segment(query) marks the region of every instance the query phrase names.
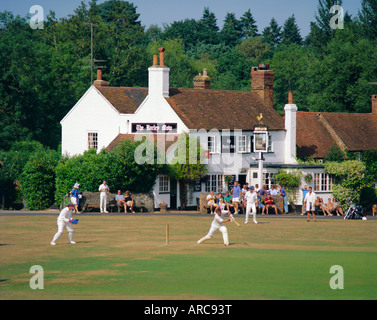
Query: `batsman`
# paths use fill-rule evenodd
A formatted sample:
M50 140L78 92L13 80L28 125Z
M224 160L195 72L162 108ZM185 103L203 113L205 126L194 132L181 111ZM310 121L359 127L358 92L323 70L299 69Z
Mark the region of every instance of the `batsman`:
M56 245L56 242L63 232L65 226L68 232L68 243L73 244L77 243L73 241L73 237L74 229L72 226L74 224L78 224L79 220L78 219L74 219L72 218L72 214L75 208L75 205L71 202L70 202L67 207L64 208L60 213L57 220L58 230L58 231L54 236L52 242L49 244L54 245Z
M207 240L211 239L214 233L218 230L222 233L224 244L226 246L230 245L229 244L227 227L222 224L228 222L232 220L230 218L225 220L221 218L221 208L217 207L215 211L214 219L211 225L211 227L207 235L200 239L197 243L199 244Z

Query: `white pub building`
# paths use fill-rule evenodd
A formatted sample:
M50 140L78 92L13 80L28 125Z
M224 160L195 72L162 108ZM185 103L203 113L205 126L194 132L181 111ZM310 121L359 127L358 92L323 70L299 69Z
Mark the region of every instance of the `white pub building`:
M285 114L281 115L273 109L273 72L267 64L251 68L251 91L210 90L210 78L205 71L194 78L194 89L169 88L169 77L170 69L165 65L164 58L165 51L162 47L153 58L153 65L148 69L149 75L148 88L130 87L111 87L107 81L102 80L101 70L97 70L97 79L81 98L61 121L62 131L62 153L71 156L81 154L90 148L110 150L124 139L140 140L139 136L147 133L164 137L167 158L174 153L177 137L182 133L187 133L200 139L201 146L208 151L208 175L206 181L197 183L189 190L187 206L196 206L200 193L209 191L224 192L228 190L228 178L243 184L255 185L260 181L269 188L274 182L273 175L283 169L289 170L300 169L304 174L311 173L314 179L310 184L326 202L331 193L332 178L325 174L323 166L298 165L296 159L296 150L307 151L316 141L306 141L305 128L300 127L297 121L299 115L303 122L314 123L308 118L312 113L298 112L291 94L288 95L288 103L284 106ZM161 202L166 202L171 209L180 208L178 182L164 175L159 175L153 189L156 209ZM268 139L261 177L258 167L259 153L255 152L253 140L254 127L262 123L268 128ZM301 205L301 192L297 200Z

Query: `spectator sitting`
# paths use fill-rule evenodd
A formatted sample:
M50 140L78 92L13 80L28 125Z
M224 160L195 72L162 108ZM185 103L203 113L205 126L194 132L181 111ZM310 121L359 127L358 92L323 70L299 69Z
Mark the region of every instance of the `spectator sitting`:
M133 214L134 212L135 214L134 207L134 200L129 191L126 191L125 194L126 210L127 210L128 206Z
M264 200L264 202L265 206L262 211L262 215L263 214L265 209L268 216L268 212L269 208L273 208L275 211L276 216L278 214L276 204L275 206L274 201L270 193L269 192Z
M116 203L117 201L118 206L124 206L124 211L126 214L127 210L126 203L124 195L121 192L121 190L119 190L118 189L117 194L115 197Z
M314 206L315 211L314 209L316 215L319 215L320 211L320 199L318 195L317 197L314 204L315 208Z
M216 205L216 200L217 200L215 196L213 191L211 190L209 195L208 195L206 199L207 201L207 205L209 206L210 210L210 214L214 214L213 213L217 206Z
M233 208L232 200L232 196L229 193L229 191L227 191L224 198L224 201L226 205L228 211L229 210L230 212L230 208Z
M330 215L330 211L328 210L326 206L323 202L323 199L321 198L319 198L320 205L320 209L321 209L324 215L324 216L329 215Z
M333 208L333 204L331 198L328 198L328 202L326 203L326 207L327 211L330 216L333 216L332 212Z
M343 216L343 211L336 199L337 198L333 198L333 207L332 212L337 214L337 216Z
M259 191L259 193L261 196L266 195L267 195L267 192L266 187L264 184L263 189L262 187Z
M265 205L263 203L262 196L261 196L259 191L257 191L257 200L258 198L257 207L257 213L259 210L259 213L263 213L263 215Z

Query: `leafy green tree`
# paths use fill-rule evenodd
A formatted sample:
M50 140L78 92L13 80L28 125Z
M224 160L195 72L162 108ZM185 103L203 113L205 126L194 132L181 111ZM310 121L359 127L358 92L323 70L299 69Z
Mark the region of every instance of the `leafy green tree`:
M271 47L275 47L280 44L282 39L282 35L281 26L278 25L277 21L273 18L272 18L268 27L265 27L262 33L263 42L268 43Z
M256 24L256 21L253 16L250 10L250 9L244 13L241 17L239 22L241 31L241 37L244 39L249 39L258 36L258 28Z
M195 183L195 180L200 179L207 173L207 166L201 163L203 152L198 139L194 137L191 137L187 134L181 134L178 139L176 152L174 157L168 165L167 170L169 176L179 181L180 191L180 196L181 208L185 211L187 204L187 193L189 184Z
M324 162L341 162L346 160L346 156L345 152L342 151L339 146L335 145L331 146L328 153L324 158Z
M210 11L208 7L205 7L204 10L202 17L198 22L198 27L197 31L198 35L198 41L207 44L218 44L220 40L219 39L219 28L217 24L217 19L214 13ZM198 44L194 44L195 46Z
M349 205L349 200L353 203L359 203L362 188L365 186L365 173L366 171L365 164L359 161L356 160L337 162L326 162L325 167L326 172L333 175L335 179L335 182L333 186L333 195L339 202L343 207Z
M232 46L232 47L239 43L242 35L242 30L240 25L240 21L236 19L236 17L234 13L230 13L228 12L225 17L222 29L221 30L220 34L222 42L226 45Z
M300 32L300 30L296 22L296 19L294 15L293 15L287 19L284 24L282 32L282 43L286 45L295 44L301 45L302 43L302 38Z
M343 30L339 30L323 51L323 56L308 60L308 64L306 77L301 79L302 87L306 92L307 106L310 111L345 112L355 112L366 113L370 112L371 106L370 98L373 93L374 88L368 82L374 81L377 70L376 55L374 48L376 42L371 40L359 37L352 28L347 28Z
M193 80L195 73L191 65L190 60L185 53L183 42L181 39L170 39L166 40L161 40L155 41L149 44L146 50L149 57L152 57L153 55L158 53L158 48L163 47L166 49L165 54L165 65L170 68L170 76L169 81L171 87L192 87Z
M307 107L306 94L307 87L301 85L302 79L307 77L307 73L308 63L315 58L309 49L296 44L292 44L288 46L282 45L275 49L274 55L271 61L271 69L275 72L274 81L274 103L276 110L283 111L284 105L287 103L288 91L292 89L295 102L302 111Z
M270 51L270 46L266 43L263 42L262 37L254 37L244 40L239 46L238 44L237 48L240 52L244 53L246 57L251 59L254 61L259 61L259 60L266 52Z
M368 183L373 182L377 182L377 149L372 149L374 150L367 150L363 152L362 160L365 165L366 169L366 179Z
M26 201L27 210L41 210L49 208L50 206L54 204L55 184L55 169L60 157L57 151L47 149L34 153L28 160L24 167L20 178L22 193Z
M22 201L22 196L19 183L22 172L25 165L33 154L44 151L43 146L40 142L34 141L20 141L12 144L10 150L6 151L0 150L0 162L2 163L2 167L0 171L0 200L4 202L4 206L8 207L12 206L13 203Z
M361 0L361 11L359 11L358 16L358 17L362 25L363 32L365 36L366 36L370 39L373 40L377 38L377 1L375 0Z
M177 39L181 39L182 43L185 48L192 46L195 46L196 43L198 43L198 32L199 26L198 22L194 19L185 19L181 21L175 21L170 25L165 27L162 38L165 40Z

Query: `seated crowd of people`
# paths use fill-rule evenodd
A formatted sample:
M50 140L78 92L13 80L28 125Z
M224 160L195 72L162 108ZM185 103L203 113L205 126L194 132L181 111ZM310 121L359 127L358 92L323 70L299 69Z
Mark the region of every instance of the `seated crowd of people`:
M238 182L234 182L234 187L230 191L226 191L225 196L220 192L215 196L214 191L210 191L210 193L206 198L208 209L209 207L209 213L213 214L219 206L223 210L227 210L233 213L238 214L244 214L246 209L246 204L245 193L249 190L249 186L247 183L241 188L238 184ZM284 190L279 186L276 189L273 185L269 190L265 185L260 190L256 184L254 189L257 194L257 212L260 214L269 214L271 208L275 214L278 214L278 209L273 199L272 195L283 195ZM266 196L263 200L262 196Z

